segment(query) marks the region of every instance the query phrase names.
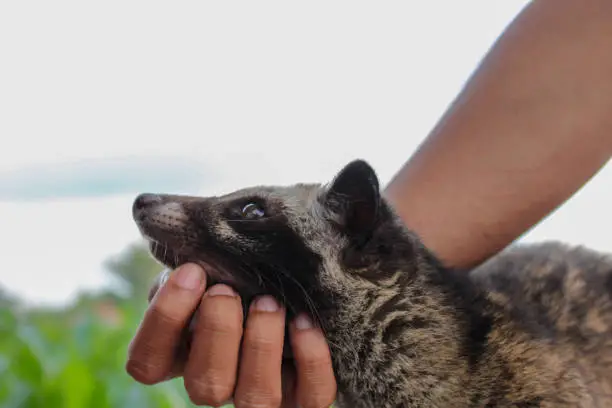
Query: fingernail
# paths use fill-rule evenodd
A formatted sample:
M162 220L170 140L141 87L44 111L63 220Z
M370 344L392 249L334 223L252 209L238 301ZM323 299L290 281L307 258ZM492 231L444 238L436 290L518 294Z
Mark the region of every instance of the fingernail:
M194 290L199 288L203 281L203 273L200 267L196 265L192 264L185 264L178 268L175 272L174 282L180 287L187 290Z
M313 323L311 319L306 315L305 314L301 314L295 319L294 324L296 329L299 330L305 330L313 328Z
M254 304L254 308L259 311L270 312L274 312L278 311L280 307L278 303L275 299L270 296L263 296L256 300Z
M237 293L230 287L226 285L222 284L217 284L208 289L206 293L207 296L223 296L236 297Z

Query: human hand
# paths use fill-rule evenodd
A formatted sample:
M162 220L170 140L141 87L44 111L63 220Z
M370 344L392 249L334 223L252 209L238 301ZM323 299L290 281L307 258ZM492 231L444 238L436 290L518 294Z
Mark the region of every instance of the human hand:
M335 398L336 386L328 345L321 330L312 326L308 317L300 316L290 325L289 332L295 367L282 359L285 328L285 309L273 299L267 296L255 300L250 307L244 327L242 303L237 293L228 286L220 284L207 288L205 271L195 264L184 264L168 276L167 281L153 287L150 296L150 304L130 345L126 371L138 382L151 385L182 375L188 395L194 404L217 406L232 402L237 408L255 407L320 408L331 406ZM192 334L188 329L192 316L197 308Z

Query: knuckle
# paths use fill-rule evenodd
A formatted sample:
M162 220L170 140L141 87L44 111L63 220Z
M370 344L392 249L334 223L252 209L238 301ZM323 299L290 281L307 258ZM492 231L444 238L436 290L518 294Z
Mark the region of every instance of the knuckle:
M129 359L126 364L126 372L135 380L140 383L147 385L152 385L161 382L165 377L164 373L159 369L156 365L147 363L142 361L133 359Z
M273 355L282 350L282 346L279 345L278 342L269 339L258 337L252 337L244 340L245 352L256 355Z
M306 357L301 363L302 368L303 372L307 375L312 375L316 376L320 374L326 374L331 368L331 363L328 354L323 353L319 353L313 350L313 355Z
M206 302L201 309L198 317L197 324L203 331L212 331L218 333L227 334L242 333L243 329L242 315L237 309L235 314L227 304L223 305L215 302Z
M193 404L216 407L222 406L230 400L234 388L226 384L217 384L200 379L185 379L185 388L190 399Z
M282 401L282 394L279 392L250 392L242 394L235 399L234 404L236 408L277 408L281 407Z
M193 310L187 310L183 311L175 307L177 306L170 303L172 302L160 302L162 301L152 304L149 310L150 317L156 320L158 324L162 325L165 327L181 327L185 325L192 311Z

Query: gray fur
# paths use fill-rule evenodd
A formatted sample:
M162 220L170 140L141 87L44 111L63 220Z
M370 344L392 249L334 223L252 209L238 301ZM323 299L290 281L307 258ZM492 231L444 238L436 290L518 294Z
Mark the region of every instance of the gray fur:
M142 234L152 242L152 254L169 268L188 261L201 262L216 272L212 280L233 285L247 300L260 293L271 293L287 304L293 313L310 312L327 335L339 388L337 407L612 407L610 363L612 359L612 257L581 248L575 248L556 243L512 247L470 272L446 270L399 218L378 191L378 182L372 169L362 160L347 165L329 185L302 184L286 187L253 187L218 197L152 196L135 204L134 216ZM267 217L254 220L240 219L240 207L251 200L262 204ZM303 265L316 265L311 271Z

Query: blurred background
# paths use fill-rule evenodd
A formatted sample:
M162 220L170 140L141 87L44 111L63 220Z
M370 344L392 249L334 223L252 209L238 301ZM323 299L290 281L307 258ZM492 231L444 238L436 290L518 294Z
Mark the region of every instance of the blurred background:
M0 2L0 244L3 266L0 270L0 407L188 407L181 380L150 387L137 384L123 372L127 345L141 317L152 278L161 270L144 251L131 218L131 201L137 193L145 191L216 195L252 184L282 184L300 181L327 181L347 162L360 156L373 164L385 184L434 126L493 42L527 2L523 0L488 1L349 2L132 2L112 1L99 2ZM609 251L612 244L605 232L612 230L610 219L612 171L609 165L568 203L521 239L527 241L558 239Z

